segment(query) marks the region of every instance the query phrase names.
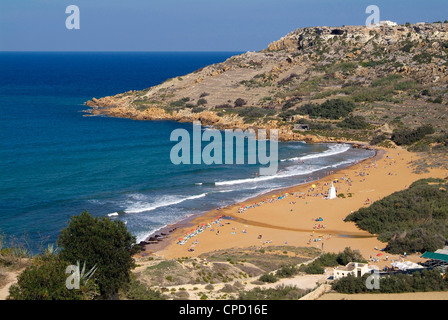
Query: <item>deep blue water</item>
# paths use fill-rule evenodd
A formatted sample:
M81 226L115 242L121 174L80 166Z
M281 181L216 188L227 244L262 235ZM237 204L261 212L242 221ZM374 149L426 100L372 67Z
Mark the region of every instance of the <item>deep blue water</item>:
M47 241L54 242L62 228L66 226L70 217L86 209L97 217L117 212L124 213L110 219L122 219L139 240L161 227L190 215L233 203L271 190L304 182L311 174L318 175L371 155L370 151L352 149L347 145L310 145L298 142L280 144L279 159L301 158L305 161L281 161L279 175L272 177L255 178L259 165L173 165L170 160L170 151L175 142L170 142L170 133L177 128L184 128L191 131L191 124L182 124L169 121L140 121L102 117L84 117L82 111L88 108L82 104L92 98L147 88L160 83L169 78L188 73L210 64L223 61L236 53L0 53L0 231L9 236L20 237L26 234L33 244L48 236Z

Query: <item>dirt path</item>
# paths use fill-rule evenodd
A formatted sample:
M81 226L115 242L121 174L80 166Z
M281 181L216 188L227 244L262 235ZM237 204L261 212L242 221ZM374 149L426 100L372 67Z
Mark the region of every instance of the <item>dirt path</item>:
M0 289L0 300L6 300L9 294L9 289L11 286L12 285L17 282L17 278L21 271L15 271L13 272L8 272L7 275L7 284L1 288Z

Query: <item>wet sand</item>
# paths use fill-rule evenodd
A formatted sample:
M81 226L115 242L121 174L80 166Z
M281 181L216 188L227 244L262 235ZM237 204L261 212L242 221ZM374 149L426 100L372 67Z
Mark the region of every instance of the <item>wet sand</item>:
M221 209L211 211L203 215L191 218L173 226L167 226L165 230L173 230L167 238L155 244L145 247L146 254L154 253L167 259L196 256L204 253L227 248L276 245L289 245L305 247L315 247L327 252L340 252L346 247L360 250L365 258L379 259L374 264L381 268L400 256L388 255L389 261L385 261L385 255L378 257L378 249L385 248L385 243L380 242L375 236L356 227L354 223L344 222L344 218L350 213L368 205L394 192L405 189L413 182L423 178L433 177L446 178L448 173L444 170L436 169L424 174L413 173L409 163L417 155L399 148L379 150L376 156L316 181L279 191ZM333 181L338 194L344 193L345 197L329 200L324 197ZM178 244L179 239L185 239L186 233L205 224L204 231L190 238L182 245ZM419 255L408 255L407 260L420 261ZM255 206L246 210L240 210L244 205ZM218 223L209 224L220 216ZM254 205L263 201L263 205ZM315 221L321 217L323 221Z

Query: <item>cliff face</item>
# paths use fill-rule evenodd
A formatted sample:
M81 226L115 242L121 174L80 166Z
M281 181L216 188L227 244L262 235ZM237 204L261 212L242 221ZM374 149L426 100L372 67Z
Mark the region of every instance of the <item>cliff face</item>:
M415 126L424 123L432 123L442 131L446 118L436 120L446 109L442 103L447 102L448 60L448 24L438 24L383 26L373 29L360 26L300 28L270 44L267 49L257 52L249 52L230 58L224 62L208 66L189 74L168 80L161 84L141 91L132 91L98 99L93 98L85 104L93 108L87 112L93 115L101 114L142 120L169 119L177 121L189 121L200 120L205 125L212 125L218 128L279 128L283 140L331 141L366 140L375 132L384 128L391 130L398 125L393 120L399 117L401 125ZM338 136L335 121L324 119L312 119L311 127L317 128L308 133L293 131L295 121L310 122L309 116L301 111L300 107L311 102L317 104L336 98L350 99L356 103L356 108L351 115L362 115L371 125L370 135Z
M356 46L366 44L373 40L380 46L392 46L396 44L400 44L404 40L421 43L421 40L427 42L448 41L447 24L420 24L422 25L388 26L380 26L376 28L367 28L363 26L329 27L302 28L294 31L283 37L279 40L272 43L268 46L268 51L273 51L286 50L292 52L316 46L317 43L321 41L330 43L336 39L340 38L344 38L348 46Z

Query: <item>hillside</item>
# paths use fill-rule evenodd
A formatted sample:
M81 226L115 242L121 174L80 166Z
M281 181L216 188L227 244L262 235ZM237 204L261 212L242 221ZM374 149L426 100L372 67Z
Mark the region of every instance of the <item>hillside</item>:
M364 26L314 27L297 29L259 52L249 52L232 57L223 62L205 67L189 74L170 79L159 85L140 91L132 91L98 99L94 98L86 103L91 109L87 111L92 115L104 114L109 116L130 118L140 120L167 119L188 122L201 119L203 125L212 125L218 128L279 128L281 140L330 141L362 141L385 146L403 145L414 151L421 151L427 154L438 153L437 157L426 157L421 166L447 166L448 142L447 126L448 80L448 23L443 23L386 26L370 29ZM296 123L307 125L309 130L305 132L293 129Z

